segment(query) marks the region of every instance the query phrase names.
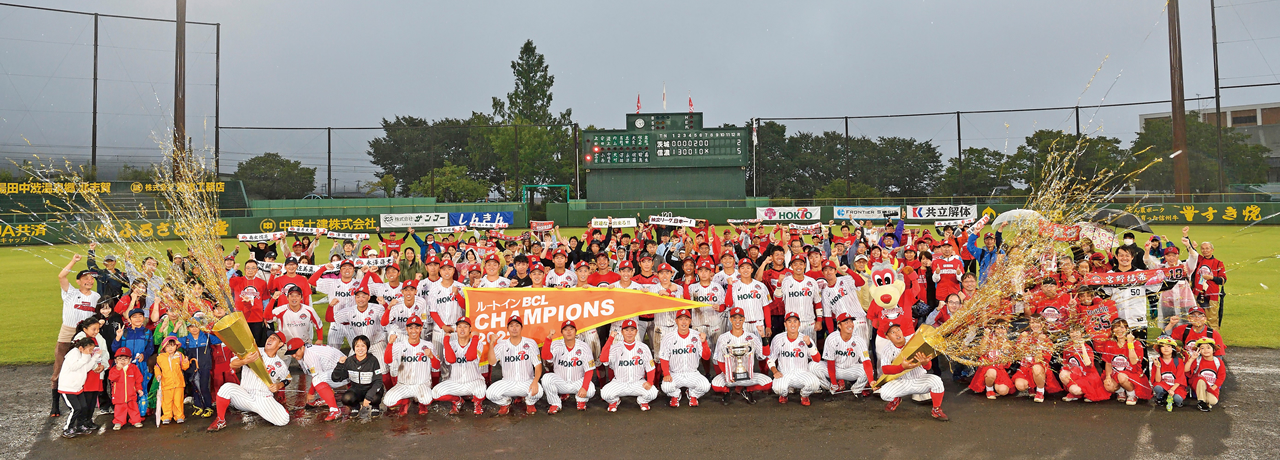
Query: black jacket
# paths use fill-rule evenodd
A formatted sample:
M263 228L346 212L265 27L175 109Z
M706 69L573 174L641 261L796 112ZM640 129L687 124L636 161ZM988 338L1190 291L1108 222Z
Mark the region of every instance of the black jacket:
M368 353L363 361L357 359L354 355L348 356L344 362L340 362L334 369L331 376L333 381L338 382L345 380L350 380L351 389L357 391L364 391L368 400L374 400L376 395L380 394L383 390L382 373L377 357L372 353Z

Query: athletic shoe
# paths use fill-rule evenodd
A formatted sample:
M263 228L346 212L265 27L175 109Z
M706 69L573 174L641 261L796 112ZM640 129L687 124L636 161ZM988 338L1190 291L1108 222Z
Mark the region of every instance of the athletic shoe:
M508 414L510 409L510 405L504 405L499 407L498 415L506 415Z
M1154 404L1157 406L1161 406L1166 404L1165 403L1166 399L1170 399L1168 394L1164 394L1166 395L1156 396L1154 400Z
M616 412L617 410L618 402L614 402L609 404L607 411L610 412Z
M451 409L449 413L451 415L459 415L462 404L461 398L460 400L453 401Z
M901 398L895 398L887 403L885 407L885 412L892 412L896 410L901 402Z
M698 407L699 403L698 404L698 399L695 397L690 396L689 399L689 406L692 407Z
M62 437L67 438L73 438L77 436L77 432L71 429L67 429L62 432Z
M201 417L206 418L213 416L215 412L212 408L206 408L201 415Z
M473 412L476 415L483 415L484 411L482 399L474 401Z
M94 432L95 430L89 427L85 426L81 426L75 430L77 435L82 434L89 434Z
M143 424L139 422L132 425L136 428L142 428L143 426Z
M802 406L810 406L811 402L810 403L810 398L806 396L802 396L800 402Z
M537 409L535 404L526 404L526 414L529 415L533 415L537 413Z
M99 408L95 410L94 415L95 417L112 413L103 408Z
M427 415L429 411L429 406L424 404L419 403L418 406L418 412L417 410L418 415ZM404 402L405 408L404 406L404 411L407 415L409 404L408 401Z
M113 431L118 431L122 428L122 424L117 424L114 424L112 428Z
M861 396L864 397L868 397L872 395L873 394L872 390L868 389L866 389L862 391Z
M382 411L378 408L374 407L370 407L369 414L371 418L380 416ZM420 408L420 413L423 409Z
M167 419L163 420L162 420L161 424L163 425L167 425L171 423L171 421Z
M1130 396L1125 399L1125 404L1129 406L1133 406L1137 404L1137 400L1136 396Z
M997 395L995 391L986 391L986 398L990 400L992 400L997 399Z
M646 403L642 403L641 405L640 403L640 409L643 411L648 411L651 409L650 405Z
M310 402L306 404L309 407L313 407L313 408L325 406L326 404L322 399L317 397Z
M60 412L51 412L49 415L49 417L53 418L62 416Z
M184 406L186 404L192 404L193 398L190 396L188 396L184 398L183 402Z
M213 421L207 429L207 431L212 432L219 431L227 426L224 419L219 418Z
M586 403L584 402L577 402L576 405L577 410L581 411L585 411L586 409Z
M721 396L721 401L722 405L726 405L726 406L730 404L731 394L730 392L726 392Z
M185 423L185 419L176 419L174 423L181 424Z
M1205 412L1210 412L1211 410L1211 406L1207 403L1204 401L1200 401L1197 403L1197 407L1200 411Z
M550 415L553 415L559 412L560 408L560 406L550 406L547 412L549 416Z
M669 402L669 406L672 407L679 407L680 403L679 402L679 398L677 397L671 397Z
M330 409L327 415L324 419L325 422L334 421L341 415L341 411L337 409Z
M1043 403L1045 399L1044 398L1043 394L1036 394L1038 395L1034 396L1033 401L1036 403Z
M779 396L778 402L780 403L778 404L787 404L788 400L788 397L784 395L785 396Z
M753 405L757 403L757 400L753 391L743 391L741 394L748 404Z
M1062 398L1062 401L1067 402L1073 402L1079 400L1080 398L1079 396L1068 394Z
M940 407L934 407L931 411L931 416L935 419L942 421L949 421L949 418L941 411Z

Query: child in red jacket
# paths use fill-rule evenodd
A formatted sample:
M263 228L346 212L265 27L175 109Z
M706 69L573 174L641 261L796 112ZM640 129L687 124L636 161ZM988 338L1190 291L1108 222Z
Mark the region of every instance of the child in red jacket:
M113 430L118 430L127 422L138 428L142 427L142 419L137 402L139 397L145 397L142 384L143 380L141 370L131 362L133 353L126 347L120 347L115 353L115 365L109 370L108 379L112 382L111 389L111 394L114 407Z

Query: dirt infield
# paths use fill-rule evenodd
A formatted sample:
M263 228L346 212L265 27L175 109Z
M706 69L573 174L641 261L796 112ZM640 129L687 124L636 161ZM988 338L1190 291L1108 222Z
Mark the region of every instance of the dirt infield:
M685 458L769 458L864 457L891 459L946 458L950 459L1089 458L1280 458L1276 389L1280 388L1280 350L1229 349L1229 373L1223 403L1209 414L1187 406L1171 413L1146 405L1131 407L1118 403L1032 403L1028 398L1004 398L991 402L947 381L948 394L943 406L952 421L944 424L930 419L926 403L904 402L896 413L885 414L880 399L859 400L848 396L826 403L815 397L813 406L780 405L770 397L751 407L738 398L727 408L709 394L700 408L669 408L662 404L643 414L630 398L612 415L597 398L585 413L571 410L549 417L542 402L539 415L496 416L492 404L486 416L448 416L438 403L429 415L326 423L319 421L324 409L290 409L294 420L278 428L234 412L228 416L229 427L220 433L203 432L210 419L190 418L187 424L155 428L151 419L145 428L101 432L70 439L59 438L58 419L47 418L49 366L0 367L1 427L6 436L0 455L6 458L80 458L118 455L124 458L224 457L245 458L385 458L442 454L454 457L490 457L496 454L515 454L525 458L578 458L603 455L614 458L679 456ZM96 423L109 423L109 415L96 417Z

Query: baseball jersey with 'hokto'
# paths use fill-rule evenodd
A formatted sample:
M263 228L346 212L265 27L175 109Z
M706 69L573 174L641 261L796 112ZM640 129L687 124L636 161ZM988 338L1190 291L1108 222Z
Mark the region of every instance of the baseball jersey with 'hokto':
M609 357L607 364L613 369L616 381L623 383L637 382L646 380L648 372L653 371L655 367L652 354L648 346L638 341L627 343L611 339L608 347Z
M816 356L809 353L811 344L804 343L809 337L803 334L798 334L794 340L789 339L785 332L775 336L770 346L770 360L774 362L774 366L779 372L786 374L796 371L808 371L809 363L815 361Z
M772 302L769 291L765 284L756 279L749 283L739 282L731 285L731 290L726 297L726 308L734 307L742 308L744 312L744 321L749 322L763 321L768 313L766 309Z
M566 269L562 275L553 270L550 271L546 274L545 283L546 287L563 288L569 288L577 285L577 276L575 271Z
M444 349L445 361L450 364L450 381L466 382L484 379L479 370L479 352L484 346L484 336L480 334L472 334L466 344L460 344L457 334L447 335Z
M385 330L381 324L381 320L384 312L381 306L374 304L368 304L364 311L360 311L358 306L354 306L345 312L344 316L338 320L341 322L350 324L353 337L361 335L365 336L370 340L370 344L383 343L387 341Z
M583 340L576 340L572 349L566 347L564 340L557 340L544 347L543 356L545 360L554 364L554 373L566 382L572 382L583 378L587 371L594 369L597 365L592 354L591 346Z
M529 338L523 336L518 343L512 344L509 339L499 341L493 348L494 356L501 364L503 379L517 382L530 381L535 378L535 366L540 364L538 343Z
M392 375L397 377L399 383L412 385L427 384L431 382L433 372L438 372L440 368L440 363L437 357L432 353L432 343L427 340L419 340L415 345L407 340L398 340L392 347L387 350L388 359L384 359Z
M282 359L283 348L277 351L277 355L273 357L268 356L264 348L258 348L259 356L271 380L270 382L264 382L248 365L242 366L240 374L240 386L248 392L266 396L272 395L269 385L287 380L291 377L288 365Z
M820 291L817 282L811 278L805 277L798 281L794 276L785 276L775 293L783 299L785 313L797 313L802 324L812 324L819 315L815 312L822 310Z
M701 361L710 357L710 348L706 340L696 331L691 330L682 335L678 333L663 334L659 355L659 359L666 363L670 373L698 372Z

